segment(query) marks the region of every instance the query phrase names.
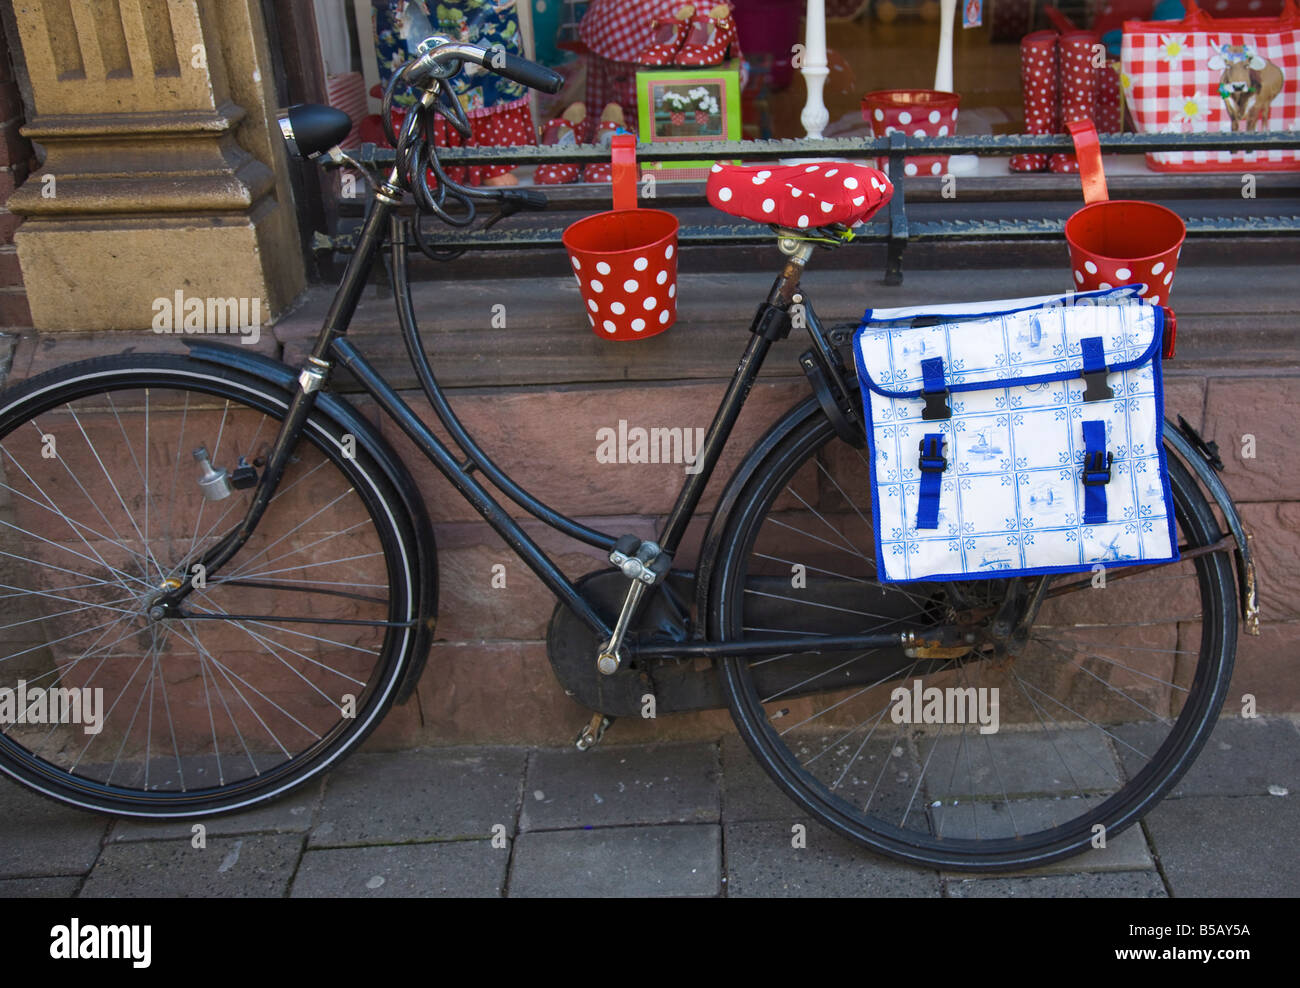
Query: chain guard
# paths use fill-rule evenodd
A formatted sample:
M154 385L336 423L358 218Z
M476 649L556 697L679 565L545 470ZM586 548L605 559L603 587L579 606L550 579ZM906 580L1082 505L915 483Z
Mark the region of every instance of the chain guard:
M648 696L654 698L654 714L718 708L726 705L711 661L688 659L655 660L652 664L627 659L613 675L603 675L596 669L596 658L603 641L562 604L557 604L548 628L547 650L555 675L569 696L585 707L612 717L641 716ZM632 643L652 637L685 642L689 632L689 606L694 597L694 574L684 571L672 571L647 599L625 642ZM628 589L628 578L613 568L585 574L575 586L612 628Z

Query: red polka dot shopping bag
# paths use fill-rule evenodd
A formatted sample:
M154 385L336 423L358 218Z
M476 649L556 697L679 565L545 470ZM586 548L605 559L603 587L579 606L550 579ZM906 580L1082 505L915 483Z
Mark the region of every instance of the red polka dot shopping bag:
M1155 203L1131 200L1109 200L1095 126L1089 121L1075 121L1067 125L1075 144L1086 205L1067 220L1063 229L1069 247L1073 286L1076 291L1107 290L1118 286L1141 285L1138 295L1154 306L1167 301L1186 231L1184 222L1175 212Z
M1123 28L1120 84L1138 131L1146 133L1249 133L1300 129L1300 10L1294 0L1286 0L1279 17L1215 18L1198 8L1192 0L1184 0L1189 13L1182 21L1125 21ZM1158 171L1229 171L1300 170L1300 150L1269 150L1247 152L1195 151L1160 152L1147 155L1148 166Z
M656 335L670 327L676 318L677 220L670 212L637 207L637 172L634 135L620 134L612 138L613 209L584 218L567 227L562 237L593 331L602 338L619 341L636 340Z

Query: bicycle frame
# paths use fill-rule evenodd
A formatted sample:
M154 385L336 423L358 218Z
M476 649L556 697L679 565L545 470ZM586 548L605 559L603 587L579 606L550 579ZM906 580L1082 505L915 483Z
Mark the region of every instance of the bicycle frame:
M348 369L360 385L563 604L597 635L608 638L611 628L553 561L473 475L480 471L517 504L555 530L607 552L613 549L617 536L587 527L543 503L510 479L474 442L455 415L429 369L423 354L409 353L434 412L455 442L467 455L463 461L436 436L345 334L372 268L384 244L383 230L389 228L393 258L392 278L400 319L413 321L406 270L405 221L394 215L401 198L393 176L378 190L334 298L298 378L298 386L269 454L256 493L243 520L198 560L209 579L234 556L251 535L269 503L320 389L325 384L334 361ZM688 474L657 540L664 553L675 554L776 335L765 336L758 325L771 306L786 312L799 299L798 287L804 264L814 248L803 242L791 254L756 315L754 330L709 426L697 458L699 470ZM798 652L837 647L883 648L899 645L906 632L891 632L818 639L814 647L806 637L773 637L734 642L655 643L638 649L629 641L629 654L663 658L762 654L774 651ZM179 605L193 589L189 572L178 587L160 596L156 604L171 616L180 616ZM815 339L821 330L810 304L804 301L808 327Z
M268 457L256 492L243 521L198 560L209 579L241 549L267 508L304 427L318 390L325 384L335 361L348 369L362 387L557 598L603 641L613 630L570 580L473 475L480 471L519 506L554 529L604 551L613 550L617 536L588 527L546 505L514 482L479 448L451 409L420 349L406 270L406 221L394 215L402 197L395 168L376 193L332 303L298 378L298 386ZM656 541L664 554L675 554L771 346L788 331L789 309L797 302L803 305L809 334L822 355L832 349L810 304L798 290L803 268L813 249L812 243L789 240L785 264L755 316L750 338L711 422L697 458L699 470L688 474ZM411 363L437 417L466 456L463 461L433 433L345 334L375 261L384 245L384 229L389 228L393 261L391 279ZM832 637L761 637L729 642L702 640L699 628L691 642L626 643L629 655L649 659L706 658L820 651L830 648L906 648L940 653L961 642L967 629L944 625L926 627L925 639L915 638L915 629ZM192 574L186 571L175 588L160 595L155 604L166 616L181 617L179 605L192 591ZM1243 567L1243 586L1254 586L1242 533L1233 526ZM769 317L775 312L787 320L783 331L771 332Z

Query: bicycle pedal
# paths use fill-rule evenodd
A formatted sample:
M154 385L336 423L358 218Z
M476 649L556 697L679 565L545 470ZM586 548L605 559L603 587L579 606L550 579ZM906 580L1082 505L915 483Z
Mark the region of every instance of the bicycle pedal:
M613 722L613 718L599 713L593 715L588 724L584 726L577 738L575 744L579 751L586 751L593 747L601 741L606 731Z

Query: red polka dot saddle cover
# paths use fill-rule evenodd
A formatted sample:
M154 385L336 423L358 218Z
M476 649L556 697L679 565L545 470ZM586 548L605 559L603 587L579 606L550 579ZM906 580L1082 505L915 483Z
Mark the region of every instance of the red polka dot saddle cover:
M739 166L719 163L712 166L707 184L707 198L711 205L733 216L793 229L815 228L837 224L851 227L869 217L890 200L893 188L887 176L873 167L845 162L817 162L785 166Z
M1136 296L1139 285L1102 291L976 303L867 310L854 340L856 369L861 382L870 459L877 569L881 581L958 580L1075 572L1179 558L1168 476L1162 441L1163 403L1161 363L1165 310Z

